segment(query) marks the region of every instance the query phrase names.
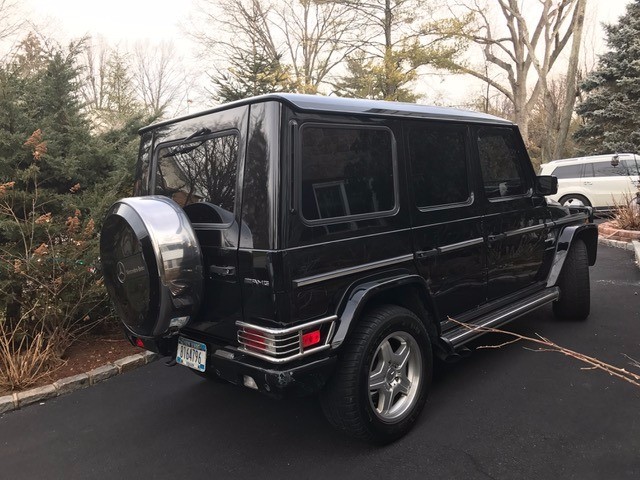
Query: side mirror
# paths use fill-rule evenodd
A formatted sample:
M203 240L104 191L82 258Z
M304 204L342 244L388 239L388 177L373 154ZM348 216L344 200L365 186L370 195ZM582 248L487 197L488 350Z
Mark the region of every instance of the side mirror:
M557 193L558 189L558 182L557 177L549 175L541 175L536 177L536 190L538 194L545 195L553 195Z

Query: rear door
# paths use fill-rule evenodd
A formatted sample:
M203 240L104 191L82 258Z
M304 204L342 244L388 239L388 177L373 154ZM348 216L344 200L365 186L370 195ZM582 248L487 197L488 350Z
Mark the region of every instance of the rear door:
M188 328L230 338L235 336L234 323L242 318L240 284L238 280L238 251L240 235L240 182L244 156L249 107L239 107L175 125L175 132L167 132L170 140L157 143L154 155L155 172L153 190L155 194L170 197L184 209L193 226L201 246L203 256L204 294L199 316Z
M627 163L621 160L617 165L612 165L611 160L605 160L592 163L585 165L586 175L590 178L585 178L589 183L589 188L592 194L596 207L612 207L618 204L625 203L625 197L635 193L636 188Z
M470 158L470 142L468 126L461 124L447 124L440 122L415 121L405 123L406 152L410 165L409 187L412 194L412 232L418 269L427 281L442 320L446 320L446 316L456 317L464 312L472 310L486 301L486 275L484 261L484 244L482 226L482 208L474 193L473 176Z

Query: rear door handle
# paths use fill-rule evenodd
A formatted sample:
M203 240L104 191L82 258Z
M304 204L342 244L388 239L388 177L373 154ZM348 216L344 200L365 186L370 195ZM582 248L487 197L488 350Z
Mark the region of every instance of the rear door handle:
M417 260L418 259L424 259L436 256L439 253L437 248L433 249L424 251L416 251L415 255Z
M210 273L215 274L221 276L231 276L235 275L235 267L233 266L223 266L211 265L209 269Z

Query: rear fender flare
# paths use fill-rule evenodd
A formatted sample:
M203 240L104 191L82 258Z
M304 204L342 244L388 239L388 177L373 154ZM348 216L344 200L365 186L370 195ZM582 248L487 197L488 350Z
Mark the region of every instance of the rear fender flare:
M435 315L436 311L430 294L426 282L423 277L414 274L412 275L403 275L372 280L358 284L349 289L342 300L341 305L338 311L339 323L336 332L331 341L331 348L336 349L342 344L355 323L369 302L382 293L400 287L415 287L417 290L425 307L429 313ZM440 334L438 322L434 322L438 335Z
M547 281L547 287L551 287L556 285L560 275L568 252L573 241L578 238L584 241L586 245L588 254L589 264L591 267L595 264L597 255L598 235L598 229L596 224L589 223L587 224L569 226L565 227L560 233L556 245L556 249L552 266Z

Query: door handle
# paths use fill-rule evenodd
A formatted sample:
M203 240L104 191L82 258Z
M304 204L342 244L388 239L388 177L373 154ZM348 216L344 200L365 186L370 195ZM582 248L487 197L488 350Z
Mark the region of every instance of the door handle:
M210 273L221 276L231 276L235 275L235 267L233 266L223 266L211 265L209 269Z
M437 248L433 249L424 251L418 251L415 253L416 259L424 259L436 256L439 253Z
M493 235L489 235L488 238L489 243L493 243L498 241L503 240L507 238L507 234L505 233L500 233L502 234Z

